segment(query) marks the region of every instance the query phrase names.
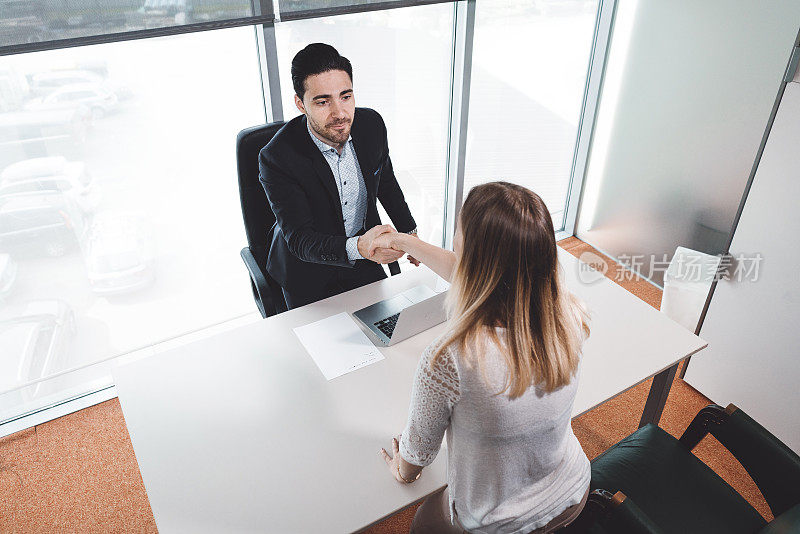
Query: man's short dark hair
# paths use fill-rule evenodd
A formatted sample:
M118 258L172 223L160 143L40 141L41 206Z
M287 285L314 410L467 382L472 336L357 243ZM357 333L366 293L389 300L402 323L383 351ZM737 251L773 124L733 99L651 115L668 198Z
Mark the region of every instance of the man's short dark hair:
M333 70L341 70L347 73L352 83L352 66L348 59L340 55L334 47L323 43L311 43L296 54L292 61L291 68L292 83L295 91L302 101L305 91L304 82L308 77Z

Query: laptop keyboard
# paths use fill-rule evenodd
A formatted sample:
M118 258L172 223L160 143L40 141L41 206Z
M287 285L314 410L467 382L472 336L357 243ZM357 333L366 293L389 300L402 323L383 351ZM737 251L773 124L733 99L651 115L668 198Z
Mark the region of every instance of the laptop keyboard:
M377 328L389 338L391 338L394 330L396 326L400 313L398 313L380 321L373 323Z

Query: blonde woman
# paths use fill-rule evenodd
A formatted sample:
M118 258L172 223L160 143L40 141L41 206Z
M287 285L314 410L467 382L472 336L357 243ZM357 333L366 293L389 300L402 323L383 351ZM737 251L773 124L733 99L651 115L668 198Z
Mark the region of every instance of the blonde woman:
M423 352L415 377L408 420L399 442L393 439L393 454L381 451L392 475L401 483L413 483L438 454L443 436L447 433L448 489L428 498L418 510L410 530L414 534L551 532L572 522L586 503L590 478L590 464L571 428L571 411L576 391L582 343L589 334L588 317L580 303L564 287L559 272L554 231L549 212L539 196L523 187L501 181L473 187L461 209L452 252L424 242L415 236L397 233L383 234L371 246L388 247L409 254L451 282L448 298L449 320L446 332Z

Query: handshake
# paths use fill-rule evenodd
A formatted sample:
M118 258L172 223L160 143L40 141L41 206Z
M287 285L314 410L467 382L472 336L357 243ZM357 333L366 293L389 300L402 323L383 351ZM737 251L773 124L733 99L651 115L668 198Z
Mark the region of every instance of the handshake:
M406 237L406 234L400 234L390 225L376 225L358 238L357 245L359 253L365 258L380 264L386 264L396 261L402 257L404 253L400 245L400 236ZM408 257L410 262L417 266L419 265L419 261L409 255Z

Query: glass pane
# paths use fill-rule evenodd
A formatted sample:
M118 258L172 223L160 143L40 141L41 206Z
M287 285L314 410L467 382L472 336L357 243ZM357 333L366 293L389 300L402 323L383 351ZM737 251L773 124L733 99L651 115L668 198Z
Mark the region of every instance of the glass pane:
M48 41L59 39L71 39L156 28L175 27L189 24L240 18L261 15L253 9L252 0L36 0L0 0L0 47ZM268 1L269 10L272 4ZM271 16L271 12L263 14Z
M16 81L8 101L15 105L0 114L0 355L0 392L21 383L112 357L255 311L248 278L238 253L246 243L239 202L234 141L239 130L265 121L253 27L230 29L0 58L0 71ZM30 81L64 73L68 79L97 77L96 97L47 107ZM76 379L70 373L41 388L1 397L23 403L18 406L0 405L0 419L47 391L50 395L76 387ZM61 189L28 187L32 179L69 184ZM28 193L15 193L17 184L26 186ZM54 325L45 336L45 325Z
M796 1L776 2L767 10L757 2L685 2L683 10L657 2L621 2L617 8L590 158L585 180L578 236L658 285L663 285L665 272L678 246L714 255L724 252L778 92L797 36L800 6Z
M464 193L477 184L498 180L520 184L538 193L550 210L556 230L562 229L572 164L598 5L598 0L546 0L540 1L515 0L504 2L478 2L476 12Z
M287 120L300 114L294 103L290 72L291 60L298 51L313 42L329 43L352 62L354 74L354 90L357 106L373 108L381 114L387 126L390 152L396 176L419 228L420 237L432 243L441 243L445 181L453 7L449 4L432 5L283 23L276 26L284 112ZM390 222L389 218L381 211L381 221Z
M308 17L317 16L339 10L345 10L349 8L362 9L369 9L369 5L379 4L385 7L400 7L403 5L415 4L415 0L279 0L279 9L282 19L286 20L297 16ZM442 2L455 1L453 0L437 0Z

